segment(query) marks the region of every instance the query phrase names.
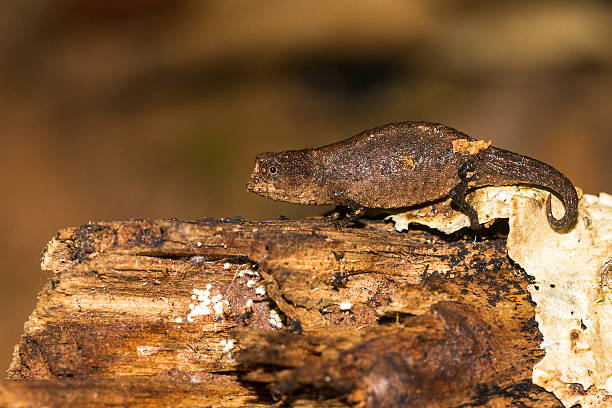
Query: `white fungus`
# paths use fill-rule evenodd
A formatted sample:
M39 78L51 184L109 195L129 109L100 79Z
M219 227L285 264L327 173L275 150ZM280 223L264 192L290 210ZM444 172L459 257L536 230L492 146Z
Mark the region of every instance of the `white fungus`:
M238 272L238 276L240 277L244 277L246 275L253 277L259 277L259 273L253 270L247 265L244 269L242 269Z
M282 329L283 325L281 318L277 311L273 309L270 310L269 321L270 325L278 329Z
M242 271L247 275L257 277L259 277L259 273L250 269L251 268L247 268Z
M351 309L352 307L352 303L348 301L344 301L346 302L341 302L339 305L341 311L347 311Z
M217 294L210 298L212 286L212 284L207 284L205 291L197 288L193 288L194 295L192 295L192 299L196 298L199 303L189 305L190 312L186 315L189 322L193 322L195 316L209 315L214 312L217 315L221 315L226 312L226 308L229 304L228 300L223 300L223 294Z
M223 304L224 303L218 302L213 305L213 309L215 313L215 314L219 315L223 314L224 311Z
M230 339L231 340L226 340L224 339L220 341L219 345L223 346L222 353L229 354L233 350L234 346L234 341Z

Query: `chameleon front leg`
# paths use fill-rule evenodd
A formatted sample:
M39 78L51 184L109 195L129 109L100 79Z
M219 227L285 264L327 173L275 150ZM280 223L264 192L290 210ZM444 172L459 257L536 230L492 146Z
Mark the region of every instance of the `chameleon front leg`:
M459 170L459 175L461 180L454 188L450 190L448 194L452 201L458 206L460 210L467 214L469 218L471 229L477 230L481 228L478 218L477 212L475 210L465 199L467 191L470 187L469 183L474 179L474 172L469 167L465 166Z
M351 199L346 197L343 192L335 192L334 195L334 200L336 204L349 209L345 217L351 221L355 221L359 218L364 215L366 211L364 207L355 201Z

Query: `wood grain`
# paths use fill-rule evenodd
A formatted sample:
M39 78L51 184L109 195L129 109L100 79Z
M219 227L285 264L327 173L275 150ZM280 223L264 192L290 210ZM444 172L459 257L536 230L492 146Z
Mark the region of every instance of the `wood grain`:
M0 406L61 406L69 400L81 406L269 406L280 401L295 406L520 406L559 407L555 397L530 383L531 369L542 356L533 307L525 288L530 278L506 258L503 227L475 236L445 236L424 230L398 234L389 224L371 219L358 226L324 220L252 222L236 218L184 222L173 220L135 220L89 224L60 231L43 253L42 268L51 274L16 348L7 381L0 383ZM210 297L223 304L224 314L191 315L201 302L208 284ZM277 326L270 313L279 315L283 326Z

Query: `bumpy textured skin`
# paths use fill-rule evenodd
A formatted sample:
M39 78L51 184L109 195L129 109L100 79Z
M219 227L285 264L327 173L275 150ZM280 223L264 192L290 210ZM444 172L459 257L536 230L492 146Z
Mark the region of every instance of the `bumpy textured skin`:
M368 130L345 140L319 148L260 154L256 159L256 165L246 188L266 197L287 202L317 205L345 205L353 209L372 208L402 208L435 200L448 196L469 216L473 229L479 226L476 213L464 198L468 189L490 185L531 184L547 188L558 195L564 203L565 213L561 219L555 219L551 212L549 195L546 212L549 222L554 228L565 229L576 221L578 199L575 188L564 175L552 167L537 160L485 144L475 152L453 148L453 141L463 139L469 142L476 142L473 138L452 128L440 124L424 122L403 122L390 124Z

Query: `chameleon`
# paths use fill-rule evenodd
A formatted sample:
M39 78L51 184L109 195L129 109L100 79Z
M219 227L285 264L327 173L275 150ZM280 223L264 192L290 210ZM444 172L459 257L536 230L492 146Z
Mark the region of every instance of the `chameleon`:
M465 198L468 191L477 187L528 184L545 188L558 196L565 207L564 215L558 219L552 215L550 193L546 202L546 214L549 224L556 230L568 229L575 222L578 212L578 199L576 190L568 178L551 166L535 159L492 146L487 142L475 139L453 128L441 124L428 122L399 122L373 128L341 141L317 148L257 154L255 165L246 189L268 198L287 202L312 205L339 205L352 209L352 215L357 217L364 213L366 208L397 209L426 203L449 197L456 206L469 217L471 229L479 229L477 213Z

